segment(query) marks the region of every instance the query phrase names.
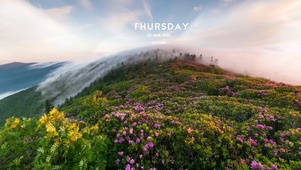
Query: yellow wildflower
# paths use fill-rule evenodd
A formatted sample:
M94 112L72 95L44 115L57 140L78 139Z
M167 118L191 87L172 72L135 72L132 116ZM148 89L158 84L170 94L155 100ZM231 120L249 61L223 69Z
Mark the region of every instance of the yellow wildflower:
M56 120L59 120L60 121L65 119L64 112L58 112L57 115Z
M92 126L91 129L92 130L97 131L99 128L97 123L96 125Z
M19 118L15 118L14 122L11 124L10 128L13 129L17 127L17 125L21 124L20 123L20 119Z
M53 123L49 123L47 124L46 125L46 131L49 132L49 137L53 137L58 135L58 134L55 127L51 124Z
M38 123L39 121L39 124L43 124L47 123L47 116L45 114L39 119Z
M80 133L78 133L78 131L71 130L68 135L71 139L71 141L75 141L81 138L82 136L82 134Z
M68 130L72 131L70 130L76 130L77 132L79 128L77 124L73 122L74 123L69 123L68 128Z
M92 128L91 129L87 127L86 126L83 130L83 134L84 133L90 134L90 131Z
M10 119L6 119L5 127L8 127L11 122L11 119L13 118L8 118Z
M57 114L58 116L59 111L55 108L53 109L49 112L50 117L51 116L54 116L54 118Z
M72 139L70 140L75 141L81 138L82 136L81 132L80 134L79 132L79 128L78 124L74 123L72 123L68 128L69 131L68 136Z

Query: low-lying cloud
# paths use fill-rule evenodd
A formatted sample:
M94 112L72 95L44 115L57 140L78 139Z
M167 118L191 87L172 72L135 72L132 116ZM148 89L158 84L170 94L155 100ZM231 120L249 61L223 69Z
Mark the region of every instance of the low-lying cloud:
M223 1L226 2L232 2L227 5L222 5L217 9L213 11L204 11L207 15L201 15L190 25L189 29L180 37L176 38L175 43L182 44L193 47L197 51L219 59L219 65L225 68L233 70L237 72L248 74L252 76L268 78L274 80L297 85L301 85L300 75L301 71L301 44L300 46L301 38L301 1L297 0L292 0L288 1L284 0L255 0L247 1Z
M201 54L204 56L204 62L208 63L211 56L218 60L218 65L223 68L236 72L257 77L261 77L292 84L301 84L300 80L298 78L299 69L296 63L292 62L290 66L286 67L286 70L282 70L281 64L292 61L287 61L275 52L274 54L269 50L258 51L251 49L244 49L245 55L241 56L242 52L242 49L225 49L195 48L188 46L167 46L159 51L149 49L156 49L158 48L150 47L124 52L97 60L92 62L80 63L69 63L50 74L48 79L40 84L37 90L41 91L44 96L45 97L54 101L54 105L62 104L66 99L74 96L90 85L94 81L106 75L111 70L121 66L122 62L124 65L146 60L158 56L159 59L164 60L178 56L180 52L184 53L188 52L189 53L198 55ZM269 57L264 55L268 51ZM261 57L253 58L253 56L261 56ZM178 49L174 53L173 49Z
M127 51L122 53L107 57L101 58L98 60L92 62L80 63L69 63L50 74L48 79L41 83L37 89L39 91L41 91L44 97L54 101L54 105L58 105L63 103L67 98L72 97L79 93L86 87L96 80L106 75L109 71L122 65L122 62L124 65L146 60L150 58L155 58L156 55L161 60L169 59L173 57L180 52L174 52L162 50L159 51L155 50L145 50L149 48L144 48L142 49L136 49L131 51ZM143 51L145 53L140 53Z

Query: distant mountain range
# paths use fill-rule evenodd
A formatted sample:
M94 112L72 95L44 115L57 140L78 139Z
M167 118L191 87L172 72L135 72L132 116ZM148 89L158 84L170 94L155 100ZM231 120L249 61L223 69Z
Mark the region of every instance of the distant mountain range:
M14 93L21 90L31 87L35 86L41 82L46 79L48 74L58 68L64 64L63 62L59 63L45 63L41 64L35 63L28 63L14 62L8 64L0 65L0 99L1 99Z

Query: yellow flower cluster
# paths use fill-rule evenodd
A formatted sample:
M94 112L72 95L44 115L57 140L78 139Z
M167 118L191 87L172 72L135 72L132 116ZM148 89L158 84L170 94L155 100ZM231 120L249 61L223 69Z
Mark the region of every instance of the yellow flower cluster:
M48 132L47 136L50 138L51 138L58 135L58 131L57 133L56 129L51 122L50 122L46 124L46 131Z
M90 127L86 127L83 129L83 133L87 133L88 135L92 132L90 131L97 131L99 128L98 124L97 124L93 126L89 128Z
M98 124L95 125L91 127L84 127L81 131L80 127L80 123L76 121L66 119L63 112L58 111L57 109L52 109L49 113L42 116L39 120L39 127L37 128L45 127L46 129L47 134L46 138L50 138L55 141L59 144L63 144L68 147L74 142L75 142L82 138L84 134L88 134L88 135L93 131L97 131L99 128Z
M100 96L102 96L102 91L95 91L92 96L86 97L83 103L84 106L95 106L93 107L97 106L97 107L101 105L103 105L107 103L107 99Z
M51 119L51 120L58 121L62 121L66 118L65 117L63 112L60 112L55 108L51 110L49 114Z
M51 110L49 114L49 115L44 114L39 120L38 122L39 124L39 128L42 125L48 124L49 122L58 121L64 121L65 119L64 113L62 112L60 112L55 108Z
M97 131L99 128L98 124L97 124L93 126L92 125L91 130Z
M17 127L20 123L20 119L19 118L15 118L14 117L7 119L5 125L5 127L10 127L8 128L13 129Z
M75 141L81 138L82 136L83 135L79 132L79 128L78 124L74 123L70 123L72 124L68 127L69 132L68 135L70 137L71 141Z
M38 124L41 125L46 124L48 122L47 117L45 114L39 119Z

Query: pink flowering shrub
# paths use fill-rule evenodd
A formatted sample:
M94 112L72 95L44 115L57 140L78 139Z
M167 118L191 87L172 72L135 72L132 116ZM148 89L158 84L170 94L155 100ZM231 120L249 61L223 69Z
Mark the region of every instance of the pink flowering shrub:
M297 169L301 167L300 143L301 139L301 93L301 88L260 78L254 78L225 71L215 66L208 66L189 61L184 61L174 58L160 64L155 58L138 64L124 66L112 71L59 108L66 112L66 120L77 122L71 133L76 136L74 132L85 129L78 146L90 148L90 150L82 149L88 154L89 161L78 159L79 165L72 165L77 168L98 164L93 161L93 151L87 143L86 139L93 140L101 136L107 152L103 156L106 169L249 169ZM20 122L16 119L11 118L0 132L0 164L7 165L6 169L13 169L18 165L29 169L33 168L32 162L37 153L37 142L40 138L47 141L39 131L26 132L31 126L35 127L36 123L30 122L30 126L21 127L26 121ZM62 139L53 132L58 131L66 131L58 124L53 127L47 124L49 133L53 133L58 141L71 137L61 132ZM46 148L50 148L48 152L52 154L51 147L55 148L57 144L42 143ZM63 157L67 149L54 152L58 158ZM58 162L44 155L42 160L52 160L54 169ZM72 148L68 148L75 154L80 155L81 151ZM95 127L92 134L87 127ZM20 146L20 152L13 144ZM70 165L69 160L57 160L61 162L67 161Z

